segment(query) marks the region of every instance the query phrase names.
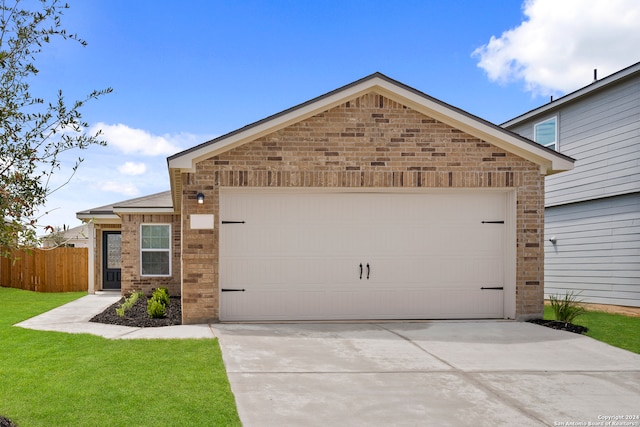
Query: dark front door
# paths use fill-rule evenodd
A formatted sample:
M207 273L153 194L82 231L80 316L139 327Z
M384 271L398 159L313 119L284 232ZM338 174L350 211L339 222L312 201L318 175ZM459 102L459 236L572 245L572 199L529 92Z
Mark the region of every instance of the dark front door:
M108 290L117 290L121 289L121 232L117 231L108 231L103 233L103 284L102 288Z

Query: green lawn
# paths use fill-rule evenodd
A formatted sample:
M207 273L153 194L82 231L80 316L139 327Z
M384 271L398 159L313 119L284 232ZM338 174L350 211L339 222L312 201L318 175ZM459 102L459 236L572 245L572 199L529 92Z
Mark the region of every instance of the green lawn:
M587 327L588 331L585 335L617 347L622 348L640 354L640 318L594 311L587 311L586 313L576 318L573 323ZM553 311L550 306L545 305L544 318L554 320L554 316Z
M222 360L218 340L109 340L94 336L27 330L11 325L80 297L86 293L42 294L0 287L0 414L9 418L21 427L55 426L236 426L240 423Z

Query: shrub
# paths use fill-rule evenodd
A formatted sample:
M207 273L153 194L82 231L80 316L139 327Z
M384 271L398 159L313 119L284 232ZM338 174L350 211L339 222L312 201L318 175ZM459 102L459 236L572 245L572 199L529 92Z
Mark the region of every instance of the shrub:
M153 297L148 301L147 310L148 315L152 318L163 318L166 313L166 307L163 303Z
M147 307L147 312L151 318L160 318L164 317L166 313L166 309L170 301L168 291L165 287L160 287L155 289L151 297L148 302Z
M167 288L161 287L155 289L152 295L152 298L154 298L162 303L166 306L168 306L170 301L169 296L169 294Z
M117 308L116 309L116 314L121 317L124 317L125 311L129 309L135 304L139 297L143 295L144 294L140 291L136 292L131 293L128 297L125 297L125 301Z
M557 295L550 295L549 297L551 306L553 310L556 320L565 323L572 323L575 318L585 313L586 310L579 304L583 301L577 299L578 293L577 295L572 291L565 294L563 298Z

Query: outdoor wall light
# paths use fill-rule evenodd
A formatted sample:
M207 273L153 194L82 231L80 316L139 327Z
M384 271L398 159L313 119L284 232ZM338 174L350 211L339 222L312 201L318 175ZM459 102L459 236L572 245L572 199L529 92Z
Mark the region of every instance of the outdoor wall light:
M551 236L549 239L549 240L554 246L557 242L557 240L556 236Z
M204 203L204 199L205 197L203 193L198 193L196 197L197 197L197 202L198 204L202 204Z

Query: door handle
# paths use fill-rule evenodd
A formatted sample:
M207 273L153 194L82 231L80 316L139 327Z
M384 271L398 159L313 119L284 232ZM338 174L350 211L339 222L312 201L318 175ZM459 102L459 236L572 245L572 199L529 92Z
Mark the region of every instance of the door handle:
M363 267L362 263L359 264L360 272L360 280L362 279L363 271Z
M370 274L370 266L368 262L366 266L367 268L367 280L369 280Z

